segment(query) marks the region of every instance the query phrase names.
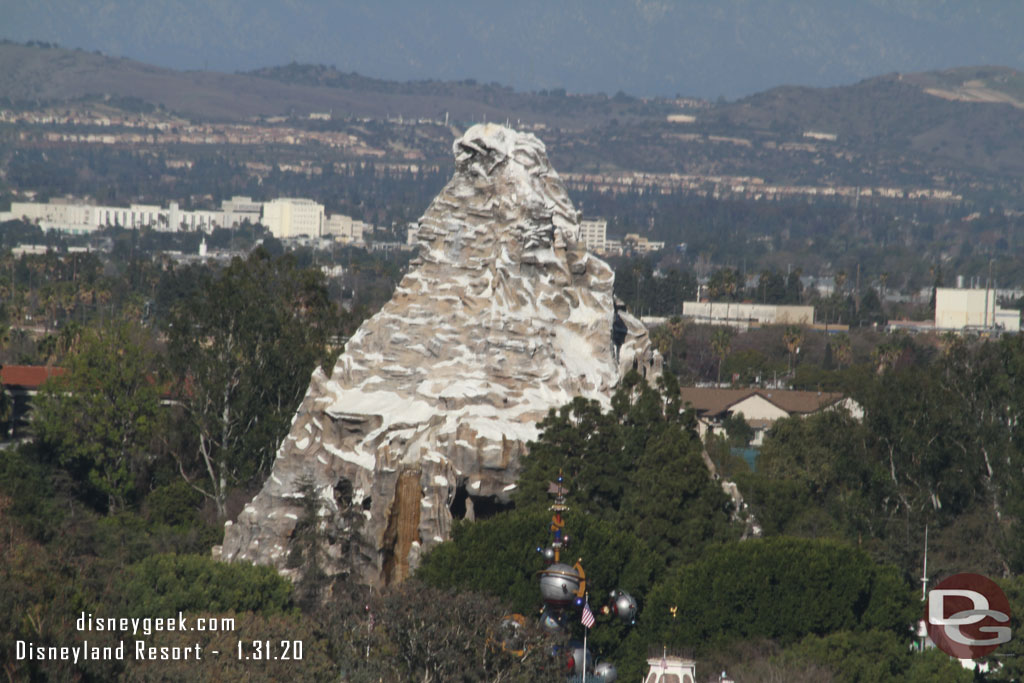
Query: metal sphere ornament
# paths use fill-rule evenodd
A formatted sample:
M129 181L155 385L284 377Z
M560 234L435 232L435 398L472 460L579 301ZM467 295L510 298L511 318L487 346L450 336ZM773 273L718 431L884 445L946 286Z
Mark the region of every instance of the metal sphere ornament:
M568 672L580 675L584 674L584 665L587 671L593 671L593 661L589 651L584 649L583 644L574 640L569 645L569 655L567 659L568 668Z
M548 564L552 564L555 560L555 551L552 547L548 547L543 549L542 553L544 560Z
M540 572L540 588L542 598L547 605L558 607L565 607L572 603L580 588L581 577L575 568L563 563L555 563Z
M631 623L635 618L637 611L637 604L635 599L626 592L619 590L612 603L612 612L623 621Z
M549 607L545 607L540 618L540 624L542 629L549 634L556 634L561 633L565 625L565 620L563 615Z
M612 683L617 680L617 670L611 662L603 662L598 664L594 671L594 676L597 681L601 681L603 683Z

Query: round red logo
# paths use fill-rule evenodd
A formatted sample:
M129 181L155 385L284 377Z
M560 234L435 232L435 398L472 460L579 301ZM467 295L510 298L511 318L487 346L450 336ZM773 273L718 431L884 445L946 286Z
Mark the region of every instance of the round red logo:
M989 578L977 574L963 573L951 576L941 582L928 593L925 618L928 635L938 648L949 655L962 659L976 659L992 652L1000 645L1009 641L1011 637L1009 603L1003 591Z

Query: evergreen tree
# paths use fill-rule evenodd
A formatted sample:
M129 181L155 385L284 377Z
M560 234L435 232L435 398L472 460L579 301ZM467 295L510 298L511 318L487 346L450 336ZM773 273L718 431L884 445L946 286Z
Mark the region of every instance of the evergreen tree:
M33 428L40 445L80 484L82 496L111 511L120 510L136 500L138 489L138 479L150 463L153 451L151 443L160 420L159 387L154 373L156 356L146 348L145 332L126 323L117 322L89 330L84 334L80 350L69 358L66 374L53 377L45 383L35 402Z

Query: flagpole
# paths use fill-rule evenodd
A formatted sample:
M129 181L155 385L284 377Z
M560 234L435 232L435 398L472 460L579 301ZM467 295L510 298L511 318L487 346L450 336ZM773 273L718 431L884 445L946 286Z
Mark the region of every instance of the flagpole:
M582 683L586 683L586 676L587 642L587 636L589 631L589 627L585 627L585 631L584 638L582 660L583 658L583 672Z
M590 627L584 624L585 628L582 659L583 657L583 672L582 683L586 683L587 650L587 638ZM589 593L585 593L585 610L589 610Z

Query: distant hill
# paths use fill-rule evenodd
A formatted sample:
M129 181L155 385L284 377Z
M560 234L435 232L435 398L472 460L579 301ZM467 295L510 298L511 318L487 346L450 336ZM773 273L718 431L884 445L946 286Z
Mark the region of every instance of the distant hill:
M518 93L496 84L480 85L472 81L400 83L367 78L320 66L294 65L265 69L247 74L230 74L200 71L176 71L80 50L23 45L7 42L0 44L0 97L15 102L62 102L90 96L107 96L136 98L194 118L221 120L241 120L258 115L286 115L290 113L333 112L336 116L429 118L455 121L506 120L544 121L571 128L602 123L613 117L664 116L670 105L653 106L628 97L611 98L601 95L581 97L567 96L564 90L531 94Z
M498 84L481 84L471 80L398 82L375 79L321 65L293 64L237 74L199 71L176 71L88 52L47 46L0 43L0 104L37 108L95 98L161 108L199 121L244 121L253 117L328 112L341 121L359 117L391 124L353 133L374 136L379 149L416 147L416 136L406 124L417 120L448 121L453 131L482 120L539 126L553 158L564 171L592 172L596 170L700 173L758 177L772 183L826 185L890 185L949 188L957 192L990 192L1018 196L1024 193L1017 179L1024 170L1024 73L1001 67L969 67L915 74L888 74L838 88L779 87L732 102L597 95L571 95L560 89L526 94ZM429 158L439 162L438 151L445 146L434 146Z
M931 72L907 75L906 80L922 88L928 94L945 99L971 102L994 103L1007 103L1019 108L1024 108L1024 73L1010 68L989 66L987 67L967 67Z
M562 88L575 92L623 92L640 96L738 97L783 84L822 86L853 83L880 73L923 71L966 64L1003 64L1024 69L1020 37L1024 19L1024 3L1007 0L642 0L519 0L515 2L466 2L462 0L376 0L253 2L249 0L174 0L166 3L132 0L6 1L0 14L0 37L23 41L32 38L121 55L172 68L235 71L291 62L333 64L342 69L394 80L427 79L497 81L523 91Z
M794 137L809 131L835 134L839 145L868 155L879 152L891 154L914 153L947 161L951 160L989 171L1024 171L1024 111L1012 95L1024 82L1024 74L1010 69L966 68L952 72L881 76L850 86L829 88L781 87L717 107L710 113L710 118L720 124L773 132ZM963 82L975 82L988 84L964 87ZM975 78L980 72L988 75L985 80ZM937 95L938 85L947 94Z

